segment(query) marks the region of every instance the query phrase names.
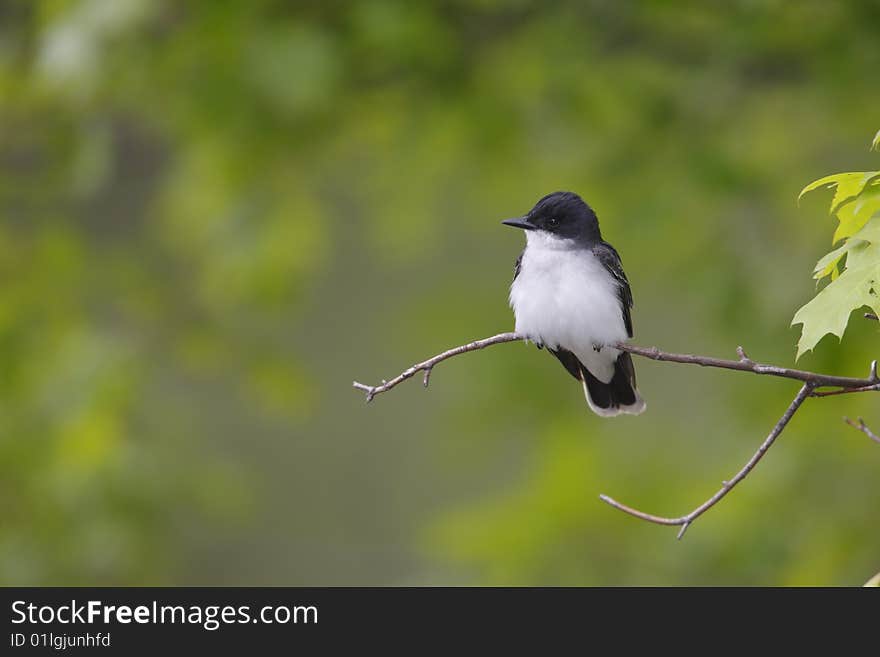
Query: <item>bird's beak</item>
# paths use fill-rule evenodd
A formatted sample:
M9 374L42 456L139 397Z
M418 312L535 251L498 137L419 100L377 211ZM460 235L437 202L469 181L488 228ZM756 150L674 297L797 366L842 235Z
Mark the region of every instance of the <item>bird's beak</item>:
M500 222L506 225L526 230L532 230L537 229L537 226L529 221L527 217L519 217L505 220Z

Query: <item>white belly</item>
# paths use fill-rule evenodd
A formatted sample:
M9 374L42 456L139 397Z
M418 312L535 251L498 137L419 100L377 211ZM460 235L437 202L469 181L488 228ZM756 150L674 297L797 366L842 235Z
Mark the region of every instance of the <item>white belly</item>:
M551 348L562 347L574 353L593 375L605 383L611 380L619 350L605 346L628 339L615 281L600 262L588 251L573 248L571 244L536 231L527 232L528 247L524 253L519 274L511 286L510 303L515 315L517 332Z

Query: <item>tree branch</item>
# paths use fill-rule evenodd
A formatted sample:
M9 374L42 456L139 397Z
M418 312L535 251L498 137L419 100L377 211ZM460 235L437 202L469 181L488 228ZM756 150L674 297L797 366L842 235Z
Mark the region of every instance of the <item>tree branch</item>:
M603 494L600 499L615 508L640 519L657 524L680 526L678 538L682 537L691 524L700 516L714 506L750 473L785 428L794 414L808 397L820 397L880 390L877 361L872 361L868 378L842 377L758 363L749 358L741 346L737 348L738 360L729 360L697 355L664 352L655 347L646 348L626 343L616 343L614 348L657 361L695 365L732 370L796 380L802 383L799 392L758 449L742 468L728 481L723 482L722 488L702 504L686 515L672 518L653 515L622 504ZM452 357L498 344L528 339L524 336L513 332L499 334L450 349L412 366L390 380L373 387L354 381L353 387L366 393L366 401L370 403L376 395L387 391L420 372L424 372L423 385L427 388L430 375L435 365ZM847 419L847 422L880 444L880 439L859 418L859 425ZM834 388L826 391L816 390L823 387Z
M747 357L741 347L736 350L740 357L737 361L702 356L662 352L655 347L647 348L619 342L615 347L633 354L659 361L671 362L742 371L797 380L810 384L814 387L865 388L880 384L880 376L878 378L876 360L872 364L868 378L841 377L753 362Z
M840 388L833 391L811 391L812 396L826 396L856 392L880 390L880 378L877 371L877 361L872 362L868 378L841 377L759 363L750 359L741 347L737 348L739 360L729 360L703 356L665 352L655 347L646 348L626 343L617 343L614 348L657 361L671 362L740 371L791 379L810 384L812 388L829 387ZM388 391L421 371L425 372L423 383L427 387L428 379L433 368L436 364L458 355L482 349L491 345L528 339L514 332L499 334L450 349L412 366L394 378L375 386L366 385L355 381L353 387L365 392L369 403L378 394Z
M673 525L682 527L676 537L680 539L694 520L711 508L730 492L737 484L745 478L763 457L787 425L796 411L810 395L812 384L806 382L759 448L741 469L728 481L724 481L720 490L702 504L686 515L675 518L657 516L640 511L620 503L606 495L600 495L601 500L619 510L646 521L664 525Z
M860 416L857 423L848 418L844 417L844 421L851 426L862 432L875 442L880 444L880 437L869 428L866 425Z

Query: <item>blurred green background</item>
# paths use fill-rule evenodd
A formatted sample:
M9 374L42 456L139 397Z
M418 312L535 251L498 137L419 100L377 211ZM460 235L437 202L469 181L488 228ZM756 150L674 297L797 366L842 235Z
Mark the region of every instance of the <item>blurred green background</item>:
M828 250L833 224L822 196L794 202L803 184L828 173L878 167L867 146L880 125L880 10L875 2L429 2L3 0L0 14L0 584L546 585L861 584L880 569L880 450L840 417L862 415L878 429L880 414L871 395L809 401L753 476L675 542L675 530L639 522L599 502L600 491L651 512L678 516L704 500L750 456L797 390L793 382L635 359L647 413L605 421L588 412L579 386L546 354L520 344L497 346L438 366L428 392L412 381L367 405L350 381L375 382L445 348L513 327L506 294L523 235L498 225L555 189L577 190L597 209L605 235L620 251L634 290L636 343L731 358L740 343L754 359L792 366L797 336L790 317L814 293L811 266ZM827 339L798 365L831 373L862 375L878 352L878 324L854 318L845 340Z

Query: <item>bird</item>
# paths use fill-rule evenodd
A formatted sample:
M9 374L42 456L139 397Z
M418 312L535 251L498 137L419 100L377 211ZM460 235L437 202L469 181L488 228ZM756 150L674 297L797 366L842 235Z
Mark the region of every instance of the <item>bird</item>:
M516 261L509 299L515 318L515 332L554 355L569 373L581 383L589 408L601 417L643 413L647 405L637 389L635 371L630 354L614 346L633 337L631 313L633 302L632 291L617 250L602 238L596 213L578 194L566 190L545 195L526 215L501 222L525 231L526 245Z

